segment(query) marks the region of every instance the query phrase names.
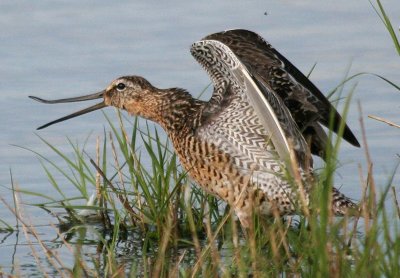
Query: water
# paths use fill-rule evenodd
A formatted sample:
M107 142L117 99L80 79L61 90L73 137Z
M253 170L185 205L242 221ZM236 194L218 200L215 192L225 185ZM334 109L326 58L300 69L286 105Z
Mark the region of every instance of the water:
M100 111L35 132L37 126L85 106L80 104L48 106L39 104L27 98L31 94L46 98L58 98L90 93L103 89L112 79L122 75L132 74L143 75L157 87L184 87L196 95L209 83L209 79L189 53L190 44L210 33L233 28L243 28L255 31L263 36L300 69L306 73L317 63L311 78L323 92L327 92L338 84L349 67L352 74L363 71L378 73L399 84L400 63L389 36L367 0L349 1L342 0L326 2L300 1L221 1L213 4L184 1L170 1L163 3L152 1L134 3L126 1L115 3L108 1L87 1L81 3L68 1L16 1L3 0L0 4L0 90L1 98L0 123L0 195L10 204L13 196L6 187L10 188L10 168L19 187L56 197L36 156L13 145L22 146L39 152L52 159L58 160L36 135L40 136L69 153L66 137L81 143L92 130L93 134L86 149L94 151L95 136L101 135L106 123ZM357 85L347 121L359 139L361 134L357 103L361 103L366 130L378 186L384 187L398 160L398 140L400 130L367 118L370 113L400 124L400 93L376 77L364 76L346 85L344 92L349 92L353 84ZM342 191L355 199L360 199L358 164L366 170L364 151L343 143L340 159L345 165L338 170L337 184L343 184ZM11 255L15 249L21 268L28 269L34 262L22 236L0 234L0 264L9 272L12 261ZM54 236L54 231L47 223L56 220L39 209L27 207L28 213L40 231L42 238L50 241ZM384 2L396 28L400 18L400 3L396 0ZM0 202L1 219L12 224L15 219ZM65 194L74 194L74 189L65 181L61 181ZM32 203L41 199L24 196L24 203ZM394 183L399 193L398 179L396 175ZM109 107L107 113L114 114Z

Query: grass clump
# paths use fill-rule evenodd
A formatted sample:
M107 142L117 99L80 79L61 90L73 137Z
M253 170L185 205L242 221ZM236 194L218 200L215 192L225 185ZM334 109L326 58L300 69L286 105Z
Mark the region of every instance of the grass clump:
M101 277L106 276L202 277L215 276L231 277L252 275L256 277L285 276L318 276L322 277L363 276L382 276L395 277L400 275L400 219L399 208L390 212L387 207L387 201L394 190L391 177L382 192L378 192L373 176L373 168L367 151L368 168L366 175L360 170L361 191L363 192L361 203L361 217L335 218L330 213L329 199L340 139L328 151L330 159L320 174L321 178L312 195L312 209L305 215L290 217L265 219L255 214L253 224L248 231L243 231L229 207L190 184L187 174L180 166L168 140L160 137L157 130L146 124L140 129L138 118L131 122L124 120L118 111L118 126L106 116L111 132L104 132L102 140L98 138L94 158L85 152L85 148L69 142L73 151L73 158L66 155L48 142L41 139L68 164L69 172L39 154L48 179L61 199L42 195L48 201L37 205L48 210L60 210L65 211L56 230L62 243L70 249L74 264L68 267L43 243L43 250L51 261L52 270L64 275ZM77 196L68 197L57 183L52 171L56 171L76 188ZM146 165L140 159L145 156L151 158ZM48 269L41 267L44 274ZM32 192L23 191L26 195Z

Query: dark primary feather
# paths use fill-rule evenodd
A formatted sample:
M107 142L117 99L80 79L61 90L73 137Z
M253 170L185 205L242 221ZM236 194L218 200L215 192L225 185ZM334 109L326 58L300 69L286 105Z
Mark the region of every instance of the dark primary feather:
M204 38L204 40L216 40L226 44L248 69L255 79L265 83L284 100L283 101L290 111L296 123L306 139L310 137L312 140L311 149L314 154L321 155L326 147L325 134L316 121L328 127L331 120L333 130L337 133L343 120L337 111L315 85L292 64L261 37L255 33L247 30L231 30L223 32L212 34ZM343 134L344 139L355 146L361 146L348 126L345 123Z

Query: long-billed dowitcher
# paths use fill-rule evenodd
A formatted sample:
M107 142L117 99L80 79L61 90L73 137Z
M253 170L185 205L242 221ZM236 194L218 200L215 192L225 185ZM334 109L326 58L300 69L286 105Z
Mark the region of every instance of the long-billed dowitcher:
M205 190L223 199L233 207L243 226L248 226L253 209L267 215L276 212L282 215L295 213L299 199L299 185L288 181L286 173L298 173L305 185L303 195L308 205L310 183L306 173L312 173L312 158L310 153L323 157L328 141L327 136L321 125L332 128L336 133L343 120L335 109L314 84L293 65L260 36L247 30L230 30L209 35L191 46L191 53L209 74L214 86L214 91L210 101L203 101L193 98L186 90L177 88L163 89L156 88L145 79L138 76L127 76L116 79L103 91L86 96L48 101L31 96L35 100L46 103L59 103L80 101L103 98L103 102L41 126L39 129L107 106L113 106L156 122L162 126L171 140L182 164L191 177ZM354 208L355 204L333 187L332 202L332 210L337 215L342 215L350 208ZM360 145L348 126L344 124L343 138L355 146Z

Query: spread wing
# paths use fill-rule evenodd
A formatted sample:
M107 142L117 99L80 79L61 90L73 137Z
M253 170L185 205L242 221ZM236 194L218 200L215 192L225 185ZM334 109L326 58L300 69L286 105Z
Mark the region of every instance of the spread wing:
M327 142L325 133L319 124L320 123L328 128L331 124L334 131L337 132L343 120L337 111L315 85L292 64L283 56L261 37L255 33L250 31L237 29L212 34L204 38L204 40L216 40L224 44L229 47L256 82L265 84L285 105L289 110L292 117L305 138L312 137L311 150L314 154L321 155L325 149ZM348 126L344 124L343 138L355 146L361 146Z
M204 108L201 120L201 126L197 131L199 136L207 136L207 140L234 156L241 168L255 168L250 165L258 165L270 170L271 165L276 164L276 152L282 162L288 162L294 155L302 168L312 163L306 160L308 147L290 112L281 99L271 88L269 84L260 79L255 75L250 73L246 66L239 60L229 47L219 41L213 40L203 40L192 44L191 53L209 74L214 85L214 93L206 107ZM287 164L287 170L292 171L290 164ZM273 148L267 143L272 140Z

